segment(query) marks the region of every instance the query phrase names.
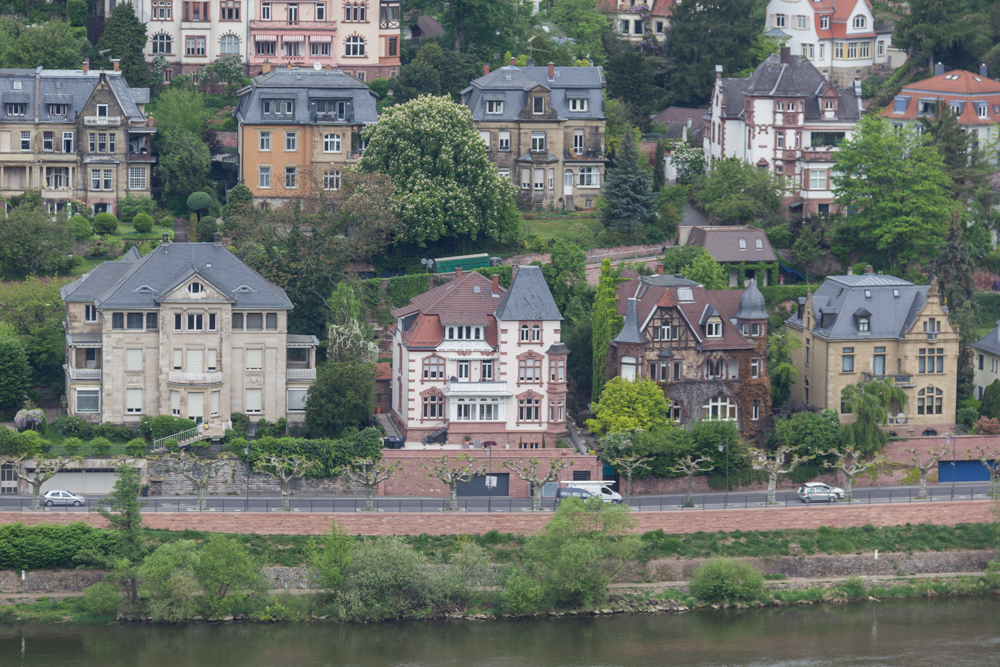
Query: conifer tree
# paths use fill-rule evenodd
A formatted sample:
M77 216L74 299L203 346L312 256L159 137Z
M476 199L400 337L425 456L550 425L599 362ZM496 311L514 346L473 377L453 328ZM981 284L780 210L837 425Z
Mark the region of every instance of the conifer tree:
M615 158L615 166L607 171L604 196L605 206L602 212L602 221L605 226L613 231L631 235L639 233L645 225L655 222L658 216L655 193L651 190L652 183L649 174L639 163L639 147L635 129L627 124L622 143Z
M995 380L985 388L979 411L980 416L995 419L1000 418L1000 380Z
M972 354L969 345L976 340L975 329L978 318L978 308L974 297L976 289L973 277L974 264L969 247L964 238L965 224L961 216L956 214L952 219L945 246L941 251L937 262L939 287L942 299L949 309L948 315L950 322L959 329L959 342L958 387L960 398L970 397L973 374Z
M143 53L143 49L146 43L146 25L137 18L132 4L125 2L117 5L108 19L96 48L100 51L107 50L106 59L121 59L120 65L121 73L130 87L144 87L148 85L150 77Z
M610 342L615 338L621 329L623 318L618 314L616 289L619 279L620 270L612 270L610 260L605 258L601 265L601 272L592 310L593 377L592 392L592 401L597 402L607 378L607 359Z

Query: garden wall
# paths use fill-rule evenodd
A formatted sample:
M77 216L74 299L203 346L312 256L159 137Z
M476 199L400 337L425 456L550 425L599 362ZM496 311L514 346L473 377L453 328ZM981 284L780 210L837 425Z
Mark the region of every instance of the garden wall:
M355 486L342 477L296 479L292 480L290 487L294 496L355 496L364 494L363 488ZM151 493L164 496L191 495L195 493L193 485L178 472L171 472L169 465L162 461L149 460L149 478L151 486ZM237 461L221 467L218 475L210 481L208 491L209 496L244 496L247 492L247 482L246 467L244 463ZM250 495L276 497L281 495L281 484L273 477L259 473L252 473L250 477Z

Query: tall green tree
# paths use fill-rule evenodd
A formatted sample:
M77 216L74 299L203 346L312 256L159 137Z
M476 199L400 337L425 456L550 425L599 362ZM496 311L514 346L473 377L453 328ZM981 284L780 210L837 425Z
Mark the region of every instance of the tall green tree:
M180 196L185 197L207 185L211 163L211 155L208 147L199 135L183 128L168 129L158 138L159 156L154 172L163 182L165 193L170 196Z
M33 276L21 281L0 283L0 321L9 324L24 346L32 369L32 383L62 388L65 375L62 366L65 360L65 332L61 321L65 318L65 312L58 289L70 279L57 279L43 280Z
M729 283L725 268L714 259L707 251L696 256L691 263L681 269L680 273L686 278L697 282L710 290L720 290L727 289Z
M505 242L515 241L519 232L514 186L488 162L485 146L475 128L468 108L443 97L422 97L384 111L377 124L364 130L370 144L356 165L361 172L385 174L395 186L393 209L398 223L396 239L423 246L444 236L464 236L471 240L484 236Z
M309 389L305 409L306 421L311 437L338 437L346 428L366 426L374 406L374 386L375 364L329 361L321 367L315 384Z
M152 113L155 118L158 129L161 133L170 130L183 129L199 137L205 132L207 120L214 112L205 106L205 96L192 89L169 86L156 97L155 104Z
M23 345L10 325L0 322L0 419L7 421L11 420L24 401L31 377L31 370L26 352Z
M149 70L146 64L143 49L147 43L146 25L139 20L131 3L125 2L117 5L105 23L104 30L96 47L98 51L109 51L106 55L107 60L119 58L122 75L131 87L146 87L150 82Z
M402 67L398 77L393 86L393 98L400 102L405 102L423 95L446 95L456 102L461 102L461 91L468 86L469 81L481 75L480 65L476 57L469 54L445 50L435 42L428 42L421 47L414 59Z
M547 11L548 18L568 37L574 41L574 49L578 58L591 60L598 65L605 65L606 56L602 41L602 35L610 26L610 20L607 15L595 9L593 0L553 0Z
M809 224L804 224L801 228L798 237L792 247L792 253L797 262L799 262L806 271L806 282L809 283L809 264L819 259L823 256L823 250L820 244L822 237L821 233Z
M646 431L665 426L668 422L669 410L663 391L655 381L646 379L627 380L619 376L608 381L603 388L599 401L592 402L593 419L587 420L587 428L597 436L613 433L632 432L638 429Z
M481 60L488 60L496 53L501 53L514 47L527 31L531 9L530 3L514 2L507 0L442 0L445 7L442 24L451 34L454 51L459 52L471 53Z
M607 94L611 97L621 100L633 111L631 115L634 123L643 131L648 131L650 124L650 117L662 110L666 101L667 91L663 88L665 77L665 67L663 59L656 55L646 54L638 50L628 48L609 57L605 67L608 87Z
M955 204L949 195L950 183L940 154L911 124L896 128L884 117L864 115L853 136L841 145L832 174L833 189L839 204L853 211L846 224L857 228L861 235L875 240L877 249L884 257L889 268L918 257L933 256L943 241Z
M652 191L652 185L649 173L640 165L639 154L639 142L635 129L629 126L626 130L622 143L616 155L615 166L607 171L603 196L602 222L609 230L629 236L636 236L641 233L645 226L656 223L658 216L656 196Z
M73 265L72 253L74 246L74 240L67 220L61 216L52 217L42 207L25 204L14 208L5 219L0 220L0 275L8 279L18 278L31 274L67 274Z
M777 407L789 399L792 385L797 381L798 369L791 361L791 352L801 347L801 343L797 337L790 335L788 328L782 327L778 332L769 336L768 368L771 384L771 400L772 406Z
M727 159L716 162L710 172L704 178L703 187L696 197L708 213L724 225L739 225L752 224L773 216L781 209L782 184L767 171L758 169L751 163L737 159Z
M78 69L82 66L83 55L89 46L85 38L80 36L66 23L59 21L49 21L27 28L15 38L5 43L0 52L0 66L8 68L34 68L40 66L53 69Z
M992 35L983 29L983 23L972 16L972 4L967 0L910 0L908 12L903 13L895 23L893 45L926 57L929 67L939 60L955 68L974 68L979 64L978 55L989 48Z
M969 345L977 340L976 327L978 320L979 306L975 298L976 288L974 277L975 264L964 235L968 228L961 217L957 215L952 219L945 245L938 258L938 284L943 303L948 306L948 317L951 323L958 328L960 345L958 371L958 388L960 397L965 398L971 397L973 374L973 352Z
M617 286L619 282L620 271L613 270L609 259L604 259L601 265L601 271L592 311L592 338L593 362L592 402L599 400L607 378L608 354L610 343L621 330L623 319L618 313L617 304Z
M848 412L854 416L854 422L842 426L844 447L853 447L867 456L877 453L882 449L888 437L880 427L887 423L890 410L894 408L901 410L907 403L908 399L904 390L894 385L891 380L875 380L849 385L842 391L842 399Z
M550 249L550 264L542 266L546 280L557 306L565 318L573 300L581 298L588 288L586 281L586 252L575 243L563 237L557 237Z
M704 0L700 2L683 2L676 5L673 10L666 40L666 58L673 69L669 85L674 105L699 106L708 102L715 80L715 66L720 65L731 75L747 68L751 64L753 44L762 30L762 25L748 18L754 11L754 0Z
M1000 380L995 380L985 388L979 410L980 416L992 419L1000 419Z

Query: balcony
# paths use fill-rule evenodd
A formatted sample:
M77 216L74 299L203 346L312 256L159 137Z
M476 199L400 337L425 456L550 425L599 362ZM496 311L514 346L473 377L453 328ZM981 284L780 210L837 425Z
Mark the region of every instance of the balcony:
M445 396L452 397L509 397L514 395L507 388L507 381L465 382L454 380L448 383L447 387L443 392ZM538 390L542 387L539 383Z
M168 383L175 384L199 385L222 384L222 372L196 373L189 373L177 371L171 371L168 375Z
M301 21L297 20L293 21L283 20L254 20L250 21L250 30L276 30L285 29L308 30L322 30L326 33L336 32L337 26L337 21Z
M388 29L398 29L400 26L400 21L397 19L393 19L389 20L380 20L379 24L379 28L383 30Z
M78 369L66 366L63 367L67 371L70 380L93 380L100 381L102 378L102 369Z
M121 124L121 116L88 116L84 116L84 122L85 126L117 126Z
M286 371L286 380L293 381L316 381L316 369L294 369L288 368Z
M354 123L354 117L353 110L344 114L339 114L335 112L312 112L312 118L313 122L337 122Z
M126 160L130 163L156 163L156 157L147 153L143 153L129 152Z
M887 380L891 381L893 385L902 388L911 388L915 386L912 381L911 374L898 374L876 375L870 372L862 372L862 377L863 381L868 382L875 380Z

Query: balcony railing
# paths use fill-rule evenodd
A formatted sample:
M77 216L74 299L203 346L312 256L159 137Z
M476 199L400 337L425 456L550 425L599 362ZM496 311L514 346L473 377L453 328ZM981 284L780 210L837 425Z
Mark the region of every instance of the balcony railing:
M283 20L252 20L250 26L251 30L268 30L285 28L304 29L321 29L328 32L335 32L337 28L337 21L301 21L297 20L293 21Z
M168 377L168 382L176 384L217 384L222 382L222 372L198 373L190 373L175 371L170 371Z
M87 126L116 126L121 124L121 116L88 116L84 116L84 124Z
M398 19L394 19L390 20L381 20L379 25L380 29L397 29L400 27L400 23Z
M70 380L102 380L102 369L78 369L70 367L65 368L68 372Z
M316 369L286 369L286 380L316 380Z
M354 123L354 116L353 112L348 112L342 115L335 112L313 112L313 122L343 122Z
M862 372L862 377L865 382L869 382L875 380L890 380L896 387L913 387L914 385L910 374L893 374L879 375L869 372Z

